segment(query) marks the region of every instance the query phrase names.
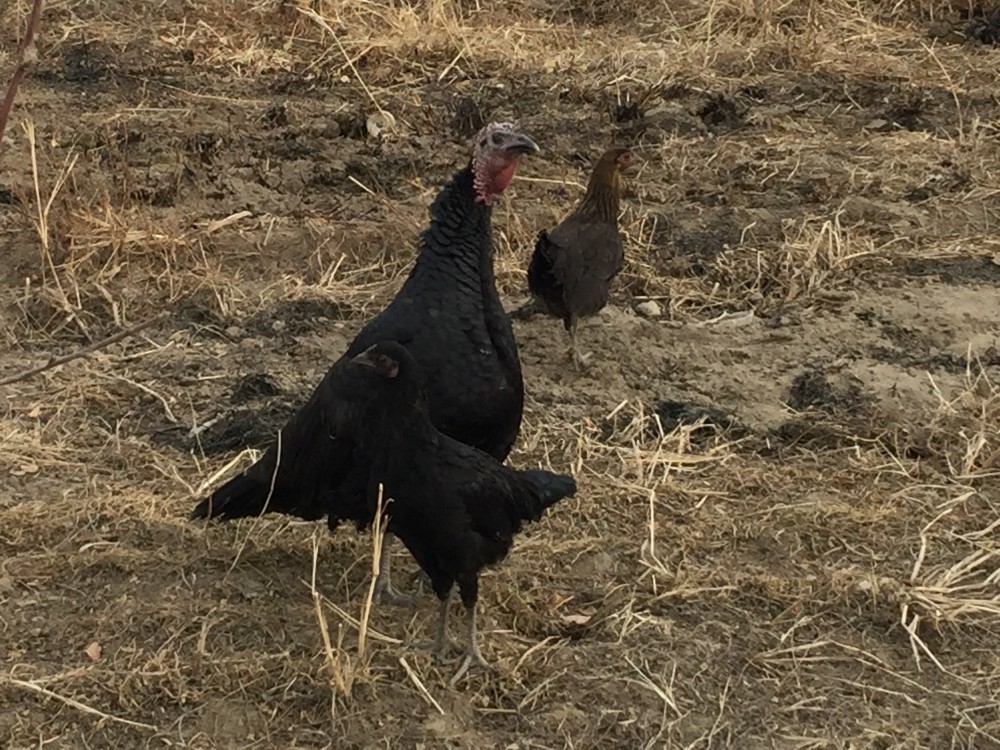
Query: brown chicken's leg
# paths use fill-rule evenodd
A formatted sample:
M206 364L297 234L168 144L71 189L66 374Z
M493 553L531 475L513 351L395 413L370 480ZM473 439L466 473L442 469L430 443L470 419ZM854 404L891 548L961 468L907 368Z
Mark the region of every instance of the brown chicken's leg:
M469 630L468 635L469 641L466 650L466 655L461 665L449 682L449 686L454 686L463 675L473 666L480 666L492 672L492 668L485 660L479 648L477 628L477 605L473 605L473 607L467 610L467 617Z
M396 591L392 585L391 578L391 557L389 550L395 535L390 532L386 532L383 538L379 572L376 578L374 595L375 599L381 603L394 604L398 606L415 607L417 602L415 598Z
M570 355L577 370L581 370L585 368L588 362L592 358L592 353L580 353L578 346L578 328L579 320L575 317L571 320L569 331L571 339L570 350Z

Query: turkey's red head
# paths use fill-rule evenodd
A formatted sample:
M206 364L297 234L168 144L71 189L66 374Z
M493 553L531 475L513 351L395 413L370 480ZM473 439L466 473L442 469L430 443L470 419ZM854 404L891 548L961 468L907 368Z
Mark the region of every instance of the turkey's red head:
M539 149L532 139L520 131L515 124L507 122L494 122L486 125L476 136L471 162L477 201L489 206L495 197L504 191L512 179L522 156L529 153L537 153Z

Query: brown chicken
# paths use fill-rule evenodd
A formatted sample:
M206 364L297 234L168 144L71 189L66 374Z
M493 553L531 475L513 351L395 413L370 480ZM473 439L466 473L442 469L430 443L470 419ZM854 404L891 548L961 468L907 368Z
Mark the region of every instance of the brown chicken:
M585 194L577 208L555 228L540 233L528 270L528 282L530 291L548 314L562 319L571 338L570 355L578 369L590 358L590 354L582 354L577 347L577 330L579 319L597 314L608 302L610 284L623 267L624 253L618 227L619 204L623 185L622 171L632 163L631 151L623 148L612 148L604 153L595 166Z

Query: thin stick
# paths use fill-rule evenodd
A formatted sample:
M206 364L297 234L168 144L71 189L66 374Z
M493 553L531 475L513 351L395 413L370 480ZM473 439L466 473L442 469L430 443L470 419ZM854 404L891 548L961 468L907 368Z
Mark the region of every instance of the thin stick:
M34 44L34 38L39 24L43 6L43 0L34 0L31 12L27 21L24 36L17 48L15 54L17 62L3 99L0 103L0 157L4 152L4 134L15 97L28 65L37 59L37 53Z
M91 344L70 354L50 358L46 363L7 377L0 379L0 385L6 385L24 380L39 373L82 357L95 352L166 319L170 313L164 312L156 316L122 330L106 338Z
M433 706L440 714L445 715L445 711L429 692L424 684L403 656L399 656L398 661L403 667L409 677L429 704Z
M130 726L154 731L158 731L158 727L149 724L133 721L108 714L86 705L76 700L56 693L32 682L20 680L12 677L4 677L3 679L13 685L57 700L88 714L119 723Z

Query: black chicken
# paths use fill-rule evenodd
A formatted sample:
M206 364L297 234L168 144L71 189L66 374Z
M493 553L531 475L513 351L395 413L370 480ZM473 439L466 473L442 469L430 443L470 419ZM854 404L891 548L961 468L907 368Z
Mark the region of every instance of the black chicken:
M423 390L422 368L407 348L393 341L378 343L350 361L357 369L375 373L367 390L369 403L357 447L370 459L370 506L374 512L379 483L382 487L388 519L387 530L398 536L430 579L432 587L441 602L432 650L441 657L451 644L447 630L448 611L455 584L468 614L468 643L463 664L452 679L453 684L473 664L488 666L479 650L476 627L476 609L479 571L504 559L524 522L538 520L546 509L577 490L573 477L542 470L513 470L482 451L444 435L431 423Z
M509 184L522 156L539 150L534 142L510 123L490 123L477 134L468 166L456 173L430 206L431 224L422 234L418 259L399 293L387 307L361 330L345 354L335 363L304 406L288 422L260 460L198 503L191 517L228 520L274 511L313 521L326 516L332 530L343 520L355 521L360 530L370 522L365 496L367 469L354 452L360 406L354 399L354 376L347 363L378 340L392 339L418 351L424 367L435 376L426 385L430 418L443 433L504 460L510 451L520 430L524 395L521 369L510 320L501 305L495 285L491 238L491 205ZM380 600L412 604L412 599L396 593L392 586L388 553L376 582Z
M623 267L624 253L618 227L619 203L623 185L622 170L632 163L632 155L628 149L614 148L605 152L595 166L585 194L577 208L555 228L539 234L528 271L529 289L548 314L561 318L571 337L570 355L578 369L589 359L590 354L580 354L577 345L577 327L580 318L595 315L607 304L611 282Z

